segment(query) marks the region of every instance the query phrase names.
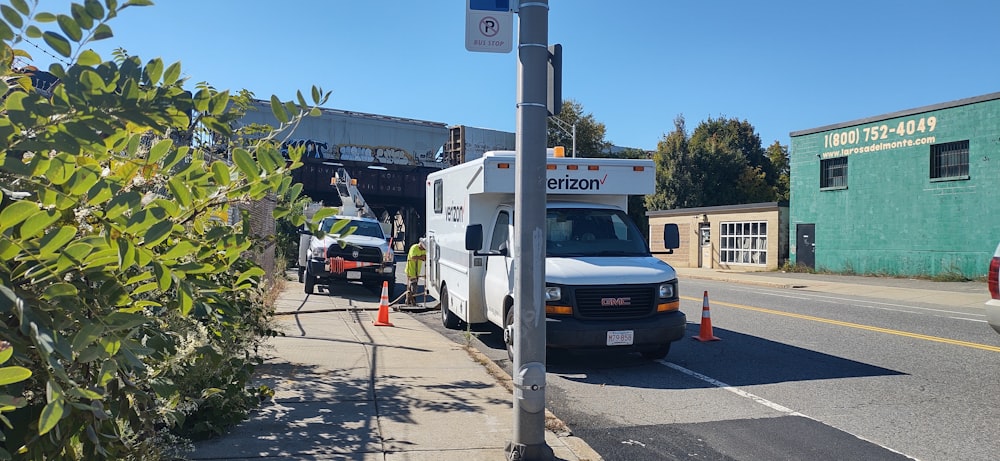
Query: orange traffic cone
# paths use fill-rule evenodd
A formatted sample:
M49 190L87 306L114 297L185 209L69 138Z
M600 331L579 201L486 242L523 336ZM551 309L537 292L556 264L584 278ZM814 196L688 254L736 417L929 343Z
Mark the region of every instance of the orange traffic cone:
M377 320L372 323L376 326L395 326L389 322L389 311L388 288L388 281L384 281L380 299L380 305Z
M702 342L706 341L717 341L721 339L714 336L711 322L708 297L707 291L704 291L702 316L699 335L691 337L694 339Z

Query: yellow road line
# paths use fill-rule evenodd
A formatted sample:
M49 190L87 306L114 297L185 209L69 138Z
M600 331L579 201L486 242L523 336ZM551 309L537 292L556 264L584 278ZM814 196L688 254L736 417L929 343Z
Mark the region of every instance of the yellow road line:
M795 318L842 326L852 328L930 341L996 352L1000 352L1000 347L933 336L919 334L861 324L846 322L830 319L775 310L725 302L713 301L712 303L730 307ZM681 299L702 302L702 298L683 297L682 295Z

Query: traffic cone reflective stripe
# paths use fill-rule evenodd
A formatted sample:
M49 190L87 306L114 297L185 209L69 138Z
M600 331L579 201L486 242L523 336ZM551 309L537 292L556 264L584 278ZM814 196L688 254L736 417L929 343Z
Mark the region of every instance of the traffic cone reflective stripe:
M388 281L384 281L380 299L380 305L377 318L373 324L376 326L395 326L389 322L389 311L388 288Z
M694 339L702 342L706 341L717 341L721 339L714 336L710 315L710 311L707 291L704 291L702 316L699 335L691 337Z

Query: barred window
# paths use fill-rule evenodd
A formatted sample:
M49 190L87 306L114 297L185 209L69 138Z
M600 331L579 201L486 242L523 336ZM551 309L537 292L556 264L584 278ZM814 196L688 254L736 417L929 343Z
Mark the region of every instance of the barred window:
M742 264L766 266L767 262L767 221L751 221L749 222L721 222L720 239L720 263Z
M839 157L835 158L821 160L821 169L820 188L847 188L848 157Z
M960 179L964 179L968 177L969 173L969 140L930 145L930 179L936 179L951 178Z

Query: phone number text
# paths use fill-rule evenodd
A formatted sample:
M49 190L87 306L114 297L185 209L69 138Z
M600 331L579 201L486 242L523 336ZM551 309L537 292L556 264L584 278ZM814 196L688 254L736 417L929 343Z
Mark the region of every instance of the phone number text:
M893 135L900 137L913 135L917 133L933 132L937 124L937 117L931 116L900 121L896 126L884 124L871 126L862 128L858 127L852 129L830 133L824 135L824 148L844 146L849 146L857 143L884 140Z

